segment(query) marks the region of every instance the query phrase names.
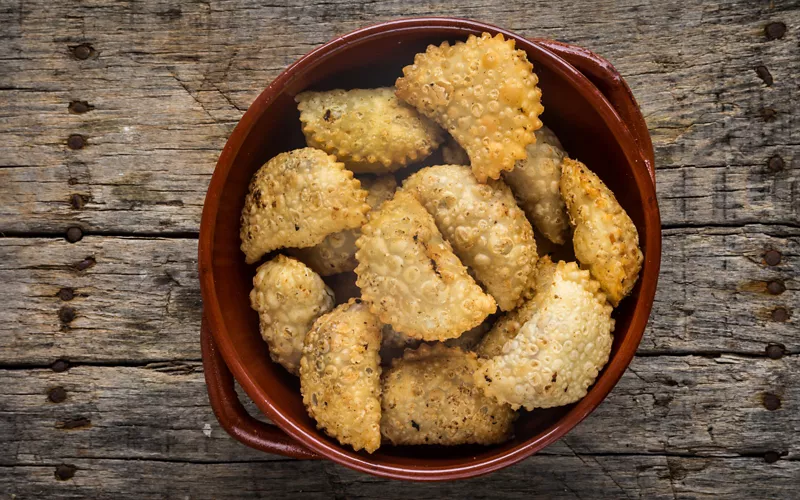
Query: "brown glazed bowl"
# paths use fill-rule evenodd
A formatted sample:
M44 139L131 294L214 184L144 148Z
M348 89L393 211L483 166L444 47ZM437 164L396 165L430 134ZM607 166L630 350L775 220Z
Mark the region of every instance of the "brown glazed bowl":
M595 409L614 387L635 354L651 311L659 270L661 247L660 221L655 191L652 147L644 120L626 84L610 64L586 50L546 40L529 40L499 28L469 20L441 18L418 18L386 22L339 37L307 54L279 75L253 102L234 130L222 152L212 178L202 214L199 247L200 280L204 306L203 345L205 369L211 403L224 428L242 442L267 452L302 458L326 458L358 470L384 477L429 481L466 478L490 472L519 461L559 439ZM496 446L414 447L383 446L373 454L354 452L318 430L303 408L298 380L272 361L260 336L257 314L250 308L248 296L256 266L247 266L239 246L239 220L250 178L265 161L278 153L305 146L294 96L305 89L358 88L393 85L405 65L430 44L459 40L480 32L499 33L516 40L517 47L526 51L539 77L545 111L542 120L556 132L571 156L583 161L607 183L636 224L644 257L643 271L633 292L615 312L616 328L611 359L585 398L567 407L523 413L516 424L514 440ZM269 426L248 415L234 393L233 376L262 412L278 426ZM348 296L346 278L329 280L340 301Z

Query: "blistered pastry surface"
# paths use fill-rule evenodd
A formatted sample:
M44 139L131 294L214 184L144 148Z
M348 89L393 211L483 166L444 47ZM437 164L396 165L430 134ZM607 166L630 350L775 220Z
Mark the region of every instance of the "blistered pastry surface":
M612 308L607 302L598 282L592 279L589 272L578 268L577 264L559 262L550 285L533 315L521 328L516 336L505 344L501 354L481 362L481 369L475 372L475 382L488 395L515 408L524 407L528 410L566 405L583 398L608 360L612 346L614 321L611 317Z
M463 263L473 271L477 279L495 299L501 309L507 311L516 307L524 291L531 286L537 258L536 246L531 225L522 210L518 207L511 191L502 180L498 181L489 180L484 185L478 182L468 167L455 165L440 165L422 169L404 181L403 189L414 195L434 217L437 226Z
M251 181L241 217L241 249L245 254L247 263L256 263L264 254L280 248L289 247L303 248L319 244L328 234L361 226L369 209L366 202L367 192L361 188L360 182L333 157L317 149L304 148L277 155L258 170Z
M379 354L381 338L380 325L376 317L370 313L366 305L354 298L317 320L306 336L300 366L301 390L305 407L320 429L343 444L350 445L357 451L363 449L370 453L374 452L380 445L381 392L380 385L381 368Z
M290 250L291 254L297 257L322 276L328 276L354 270L357 264L355 256L356 248L355 243L360 234L360 228L346 230L328 235L321 243L312 247ZM393 175L381 175L376 177L368 176L359 178L362 188L366 190L368 194L366 200L371 209L376 209L382 202L391 198L397 187L397 183Z
M368 222L362 227L362 235L357 242L357 284L362 292L362 297L382 322L411 337L426 340L445 340L477 326L497 308L493 297L484 293L471 277L448 243L442 237L432 217L412 195L399 190L392 200L385 202L379 210L370 213Z
M334 294L316 273L299 261L279 254L273 259L259 266L253 281L253 288L250 293L251 307L258 312L262 338L267 342L272 360L282 365L290 372L297 376L304 338L315 319L334 308Z
M436 149L442 140L443 132L436 124L396 97L394 87L372 89L334 90L321 92L307 91L296 96L303 130L309 146L316 147L336 156L349 169L357 173L370 172L390 172L406 165L423 159Z
M525 158L527 145L535 141L534 131L541 127L539 116L543 111L538 79L524 51L515 49L515 43L499 34L494 37L485 32L481 37L471 35L466 42L458 42L454 45L445 42L438 46L430 45L426 52L417 54L413 64L403 68L403 75L396 83L398 97L413 105L423 114L433 119L449 132L468 153L473 172L480 182L485 182L487 178L497 179L502 171L512 170L516 161Z
M615 306L630 292L638 278L642 266L643 256L640 248L638 231L629 216L621 206L614 195L596 174L589 170L583 163L566 158L562 163L561 192L566 203L571 221L574 226L573 245L576 257L582 265L590 270L594 278L598 280L606 293L610 302Z
M508 405L502 404L485 395L474 385L473 374L478 368L476 354L438 344L430 345L424 344L416 350L407 350L402 359L395 359L382 378L382 406L381 431L384 439L395 445L439 444L444 445L473 444L490 444L502 442L511 437L516 414Z
M520 206L537 229L553 243L563 244L569 236L569 223L565 204L559 189L561 174L561 162L566 154L559 140L549 128L544 126L535 132L537 141L527 146L527 157L516 162L514 169L504 174L504 179L514 193Z

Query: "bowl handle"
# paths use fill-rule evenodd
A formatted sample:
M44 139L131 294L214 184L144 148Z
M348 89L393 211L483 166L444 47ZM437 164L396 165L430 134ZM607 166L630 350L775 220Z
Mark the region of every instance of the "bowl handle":
M654 152L652 143L645 120L637 103L629 87L622 77L609 61L586 49L551 40L534 38L530 40L549 50L568 62L587 77L600 91L615 109L632 134L640 149L650 176L655 186Z
M249 414L240 401L234 387L234 379L214 341L204 315L201 324L201 343L204 373L211 405L218 420L224 429L234 438L250 447L270 453L301 459L317 459L322 457L300 445L277 427L257 420Z

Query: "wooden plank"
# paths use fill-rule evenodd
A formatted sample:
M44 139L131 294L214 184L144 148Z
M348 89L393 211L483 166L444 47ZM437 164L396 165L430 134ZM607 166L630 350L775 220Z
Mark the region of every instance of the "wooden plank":
M218 154L235 123L256 95L289 63L334 36L377 21L414 15L455 15L476 18L532 36L551 37L585 46L609 58L629 81L648 121L656 147L662 219L669 226L755 223L796 224L800 214L796 160L800 146L792 134L798 127L799 60L795 55L797 32L790 29L783 38L769 41L763 36L765 23L782 20L788 27L800 24L800 10L791 2L707 2L687 10L676 0L645 6L623 1L601 1L588 11L580 1L537 6L536 15L520 16L530 6L518 0L491 2L468 0L455 6L441 0L411 3L395 0L362 5L343 0L317 3L289 2L279 7L238 0L199 2L170 8L154 0L136 3L103 1L78 5L37 1L7 3L0 16L7 33L0 55L5 70L0 77L0 98L5 103L0 120L2 167L0 171L0 232L61 232L75 223L88 231L122 233L197 232L206 186ZM90 42L94 53L86 60L76 60L69 48ZM88 140L86 148L71 151L65 144L71 134L81 134ZM94 109L81 115L68 112L71 101L87 101ZM769 158L780 155L784 165L777 173L766 167ZM755 72L757 66L767 67L773 81L768 86ZM608 28L598 30L598 18Z
M327 462L256 462L211 464L128 460L95 460L77 459L64 463L33 464L5 469L0 476L0 488L5 498L42 498L50 496L72 499L94 498L99 499L134 498L143 499L182 498L200 499L237 498L286 498L371 499L404 500L408 498L435 500L442 498L578 499L585 498L636 498L659 499L686 498L792 498L795 492L800 463L785 461L769 464L760 459L754 459L615 456L611 457L580 457L536 455L515 466L480 478L439 484L399 482L376 478ZM54 476L58 467L75 475L61 482Z
M536 455L517 465L485 477L440 485L413 483L396 484L355 473L337 466L326 465L327 469L337 469L341 478L333 483L340 486L343 498L431 499L450 498L505 498L525 500L531 498L551 499L624 498L666 499L683 498L791 498L796 492L796 481L800 474L800 463L783 461L767 465L760 459L695 458L652 456L581 456L573 457Z
M196 265L196 241L191 239L129 238L90 236L75 244L53 238L0 238L0 278L5 285L0 289L0 334L6 340L0 347L0 364L48 364L59 358L91 362L143 362L165 360L196 360L200 359L198 338L201 304ZM731 352L763 355L771 342L783 345L787 353L800 353L800 339L795 333L800 302L797 279L800 260L800 229L777 226L749 226L742 228L689 228L665 230L660 282L650 322L639 353L710 353ZM766 265L764 254L771 249L781 253L781 262L775 266ZM768 282L780 282L787 290L777 296L768 292ZM75 297L68 302L59 298L59 292L67 287L73 291ZM789 318L777 322L774 316L776 309L785 310ZM65 307L74 311L74 320L64 316ZM82 271L79 267L91 263L95 264Z
M70 458L103 459L140 459L196 462L267 461L279 458L252 450L231 440L219 426L207 402L206 388L199 363L158 363L140 367L76 366L60 374L48 369L0 370L0 448L8 451L0 456L0 466L41 463ZM544 452L550 455L651 455L722 457L761 456L772 451L791 461L800 458L800 389L800 356L788 356L778 360L723 356L715 359L696 356L638 357L609 397L591 416L564 439ZM258 410L248 402L249 412L259 416Z
M129 460L89 460L77 458L66 463L33 464L0 469L0 498L17 499L56 497L60 499L116 499L121 498L154 499L174 498L195 499L246 498L294 499L298 498L327 499L334 496L320 461L290 461L266 463L258 462L203 464ZM56 470L72 478L58 480Z
M0 353L2 363L29 363L48 364L60 358L76 361L93 361L116 362L200 359L199 334L201 303L196 260L197 240L87 237L75 244L59 239L0 238L0 275L5 285L0 293L4 306L0 312L0 334L4 340ZM64 301L59 295L64 290L75 297Z

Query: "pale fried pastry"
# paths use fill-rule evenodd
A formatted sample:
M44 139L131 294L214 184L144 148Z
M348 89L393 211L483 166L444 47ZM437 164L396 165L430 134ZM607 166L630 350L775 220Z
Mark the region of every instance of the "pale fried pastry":
M503 442L511 437L516 413L507 405L501 404L486 396L473 383L473 373L479 368L475 354L438 344L430 345L424 344L416 350L407 350L402 359L395 359L382 376L382 405L381 432L384 439L395 445L437 444L442 445L477 444L491 444Z
M442 142L443 132L436 124L418 113L415 109L396 97L394 88L386 88L343 90L339 89L321 92L307 91L296 96L303 130L309 146L316 147L336 156L349 169L357 173L370 172L391 172L406 165L424 159Z
M516 203L512 193L502 180L489 180L484 185L478 182L467 166L441 165L425 168L414 174L404 182L403 189L414 195L433 216L441 233L452 246L456 254L474 273L477 279L495 299L500 309L507 311L516 307L523 293L531 286L537 258L536 246L531 225Z
M525 159L526 146L535 141L534 131L541 127L539 116L543 110L537 76L524 51L515 49L515 43L499 34L494 37L485 32L481 37L470 36L466 42L458 42L454 45L445 42L438 46L430 45L425 53L417 54L413 64L403 68L403 76L396 81L397 96L413 105L423 114L433 119L446 129L468 153L475 177L482 183L489 178L498 179L502 171L512 170L516 160Z
M559 262L549 287L544 293L538 308L513 339L507 342L500 355L481 361L481 369L475 372L475 383L491 396L515 409L523 406L527 409L556 407L575 402L584 396L608 360L613 340L611 333L615 323L611 316L612 309L600 289L600 284L591 277L589 272L578 268L576 263Z
M357 242L357 283L362 291L362 298L368 302L372 311L382 322L411 337L426 340L446 340L478 325L497 308L494 299L482 291L453 252L451 247L442 237L432 217L412 195L399 190L393 199L384 203L379 210L370 213L368 222L362 227L362 235Z
M366 204L367 192L361 188L358 180L331 156L317 149L304 148L277 155L260 168L251 181L241 217L241 248L248 264L256 263L265 253L284 247L306 247L318 244L329 234L362 225L370 206Z
M537 229L554 244L563 244L569 236L569 224L564 201L559 190L559 183L561 176L561 163L566 154L559 140L549 128L544 126L535 132L536 142L527 146L527 158L517 161L513 170L504 173L504 179L514 193L520 206Z
M643 256L640 248L638 231L628 215L605 184L581 162L566 158L562 163L562 174L560 189L567 206L571 222L574 226L573 243L575 255L581 265L588 268L595 279L599 281L610 302L616 307L623 298L628 295L636 282L642 266Z
M537 266L533 299L526 301L517 308L508 312L499 318L475 348L475 352L482 358L490 358L501 354L506 343L515 337L520 329L533 315L536 310L540 307L540 303L552 282L556 267L548 255L540 257Z
M364 449L371 454L380 446L381 391L380 384L381 369L379 355L381 338L380 325L376 317L370 313L367 306L357 299L352 299L317 320L306 336L300 366L300 379L303 402L309 414L316 422L318 427L341 443L352 446L354 450Z
M261 335L268 345L271 359L281 365L297 376L304 338L315 319L334 308L334 295L317 274L298 260L279 255L259 267L253 279L253 288L250 294L251 307L259 313Z
M354 270L357 264L355 256L356 248L355 243L361 233L360 229L350 229L328 235L321 243L312 247L290 250L291 254L303 261L322 276L328 276ZM371 209L375 209L382 203L392 197L397 187L397 183L393 175L383 175L375 177L360 177L361 186L369 193L366 200Z

